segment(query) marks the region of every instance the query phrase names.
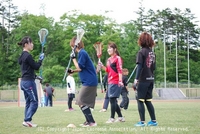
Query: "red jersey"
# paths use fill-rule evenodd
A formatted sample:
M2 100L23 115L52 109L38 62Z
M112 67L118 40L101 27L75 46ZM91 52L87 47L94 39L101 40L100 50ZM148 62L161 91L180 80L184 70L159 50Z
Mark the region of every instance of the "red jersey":
M108 84L118 84L119 80L119 74L122 74L122 60L120 56L116 55L115 56L108 58L106 67L106 71L108 75Z

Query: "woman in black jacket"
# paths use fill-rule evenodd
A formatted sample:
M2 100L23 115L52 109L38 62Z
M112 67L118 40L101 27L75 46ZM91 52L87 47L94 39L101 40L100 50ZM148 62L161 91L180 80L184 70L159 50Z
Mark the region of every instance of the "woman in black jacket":
M32 50L33 50L33 46L34 46L31 38L27 36L26 36L17 44L23 47L23 50L20 57L19 56L18 63L20 64L21 72L21 84L20 82L21 89L24 93L25 102L26 102L24 115L25 117L23 122L23 126L30 127L36 127L37 125L32 123L32 117L35 113L37 111L38 105L38 98L36 85L35 80L35 76L34 70L38 70L40 67L44 58L44 53L41 53L38 62L35 62L33 58L29 52Z

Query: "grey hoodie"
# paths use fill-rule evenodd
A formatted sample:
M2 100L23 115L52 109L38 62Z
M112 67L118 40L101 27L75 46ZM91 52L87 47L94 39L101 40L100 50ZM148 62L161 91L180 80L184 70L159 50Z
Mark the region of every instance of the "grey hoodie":
M21 75L22 80L33 80L35 79L35 75L34 70L38 70L40 67L42 63L42 61L37 62L36 63L33 59L31 55L31 53L30 55L27 51L23 51L21 55L18 60L18 63L20 64L21 72L22 77Z

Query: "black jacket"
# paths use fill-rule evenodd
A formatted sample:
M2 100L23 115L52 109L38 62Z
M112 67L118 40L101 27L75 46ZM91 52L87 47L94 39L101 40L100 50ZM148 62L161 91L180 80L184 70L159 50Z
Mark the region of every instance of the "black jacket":
M42 61L39 61L38 63L34 61L34 60L31 55L31 53L30 55L27 51L23 51L21 55L18 60L19 65L20 63L21 72L21 76L22 80L33 80L35 79L35 75L34 70L38 70L40 67L42 63Z

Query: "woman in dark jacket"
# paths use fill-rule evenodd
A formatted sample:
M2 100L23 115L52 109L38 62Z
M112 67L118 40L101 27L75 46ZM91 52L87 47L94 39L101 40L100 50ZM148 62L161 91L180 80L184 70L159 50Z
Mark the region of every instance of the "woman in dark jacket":
M18 63L20 64L21 72L21 84L20 82L21 89L24 93L25 102L26 102L24 115L25 117L23 122L23 126L30 127L36 127L37 125L32 123L31 121L33 116L37 110L38 106L38 98L36 85L35 80L35 76L34 70L38 70L40 67L44 58L44 53L41 53L38 62L35 62L33 58L29 52L32 50L34 45L33 46L32 40L31 38L26 36L17 44L23 47L23 50L20 57L19 56Z

